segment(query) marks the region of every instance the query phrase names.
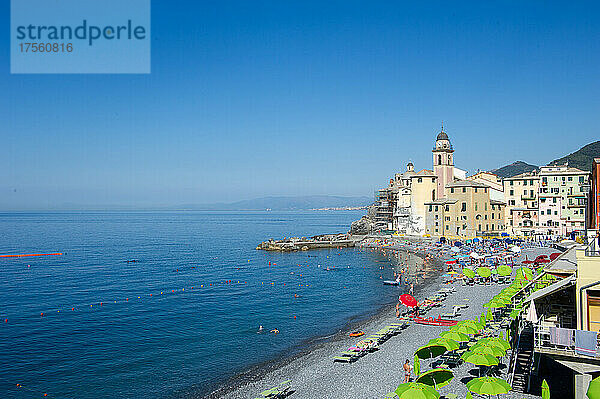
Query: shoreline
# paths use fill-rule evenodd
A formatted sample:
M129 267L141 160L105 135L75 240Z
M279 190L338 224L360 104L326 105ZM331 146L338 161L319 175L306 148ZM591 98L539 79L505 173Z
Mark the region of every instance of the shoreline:
M252 394L241 393L254 384L259 385L271 375L281 371L285 368L302 369L313 357L330 359L331 348L338 346L346 341L352 341L356 340L347 336L349 332L359 330L369 330L374 329L374 325L390 322L390 318L397 320L394 314L396 300L390 303L384 304L374 310L366 312L349 320L334 334L327 336L316 336L308 338L288 351L293 353L283 353L271 359L252 365L230 377L221 383L217 383L217 388L208 393L198 397L204 399L243 398ZM441 279L440 275L432 275L414 287L415 296L426 296L436 291ZM377 248L364 246L363 249L371 249L399 251L419 258L421 263L419 268L422 269L425 262L425 255L405 248L389 248L381 247ZM436 268L443 268L443 262L435 257L429 261L434 263ZM257 394L271 386L267 384L251 391ZM388 259L389 266L393 264L392 260ZM189 398L191 396L172 396Z

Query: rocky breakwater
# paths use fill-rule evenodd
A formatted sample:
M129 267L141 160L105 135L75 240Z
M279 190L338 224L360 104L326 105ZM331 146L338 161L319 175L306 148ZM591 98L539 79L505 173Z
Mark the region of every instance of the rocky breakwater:
M332 248L353 247L357 241L361 240L364 236L355 236L348 234L325 234L308 238L304 237L300 237L285 238L282 240L276 240L270 239L259 244L256 249L258 250L275 251L304 251L313 249L328 248Z

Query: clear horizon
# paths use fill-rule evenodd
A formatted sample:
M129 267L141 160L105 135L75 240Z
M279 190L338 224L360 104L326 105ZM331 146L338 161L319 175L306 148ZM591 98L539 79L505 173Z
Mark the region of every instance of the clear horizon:
M343 2L286 4L275 2L249 3L242 2L183 4L156 0L152 2L152 73L148 75L10 75L8 28L0 41L3 88L0 103L3 145L0 151L0 210L60 208L66 204L146 208L235 201L268 196L334 195L368 197L411 160L417 169L431 168L431 150L442 121L455 149L456 167L472 172L497 168L520 160L540 166L598 140L596 124L599 102L600 28L595 20L600 7L596 2L558 3L481 2L410 4ZM2 4L0 11L9 21L9 1Z

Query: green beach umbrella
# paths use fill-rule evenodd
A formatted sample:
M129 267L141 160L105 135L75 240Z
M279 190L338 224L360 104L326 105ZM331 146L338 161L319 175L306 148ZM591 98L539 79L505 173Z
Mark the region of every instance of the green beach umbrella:
M481 378L476 378L470 381L466 384L468 390L473 393L489 395L495 395L504 394L511 390L511 386L505 381L501 379L493 377L479 377Z
M434 338L434 339L429 340L428 345L441 345L445 347L447 351L451 351L459 349L459 345L456 341L446 338Z
M463 325L457 325L451 328L450 331L456 332L468 335L473 335L477 333L478 329L469 325L461 324Z
M587 392L587 395L589 399L600 399L600 377L597 377L590 382Z
M546 380L544 379L541 385L542 393L542 399L550 399L550 393L549 386Z
M510 345L507 341L503 339L498 337L493 337L495 338L482 338L482 339L478 341L476 345L489 345L494 346L498 348L504 352L509 349L510 349Z
M488 354L478 353L470 351L466 351L461 357L462 360L468 363L471 363L478 366L491 366L498 365L499 363L498 359L493 356Z
M471 279L475 277L475 272L472 270L468 268L463 268L462 272L466 277L471 278Z
M493 300L483 305L484 307L492 309L501 308L507 307L506 306L507 304L503 302L497 300Z
M470 350L475 353L487 354L491 355L495 357L500 357L504 356L505 352L501 349L496 346L489 344L484 344L486 343L481 344L477 343L479 344L474 345Z
M399 399L437 399L441 396L435 389L428 385L420 383L414 382L404 383L399 385L395 392Z
M449 330L450 331L441 332L440 337L452 340L458 342L467 342L469 341L469 337L465 334L460 332Z
M512 273L512 269L510 266L506 265L501 265L497 267L497 271L498 275L503 276L508 276Z
M447 350L445 346L440 344L430 344L422 346L415 351L415 355L421 359L425 359L434 358L444 354Z
M434 387L436 390L444 386L448 385L453 378L453 374L451 370L442 368L436 368L428 371L420 375L416 380L416 382L425 384Z
M527 280L531 280L533 277L533 272L530 268L526 267L522 267L518 269L517 270L516 276L517 278L521 277L526 279Z
M473 399L471 392L467 392L466 399Z
M486 278L491 276L491 271L489 267L481 267L477 268L477 274L482 277Z
M420 373L420 361L418 357L418 356L415 355L414 358L414 363L413 361L414 368L413 370L416 376L418 376Z

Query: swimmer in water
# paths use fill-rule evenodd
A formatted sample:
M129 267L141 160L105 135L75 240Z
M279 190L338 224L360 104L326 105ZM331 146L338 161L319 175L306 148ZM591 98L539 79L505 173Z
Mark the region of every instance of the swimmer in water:
M279 330L275 328L276 329L271 330L270 333L277 334L279 333Z
M264 326L260 325L258 330L257 333L261 333L263 331L263 327Z

